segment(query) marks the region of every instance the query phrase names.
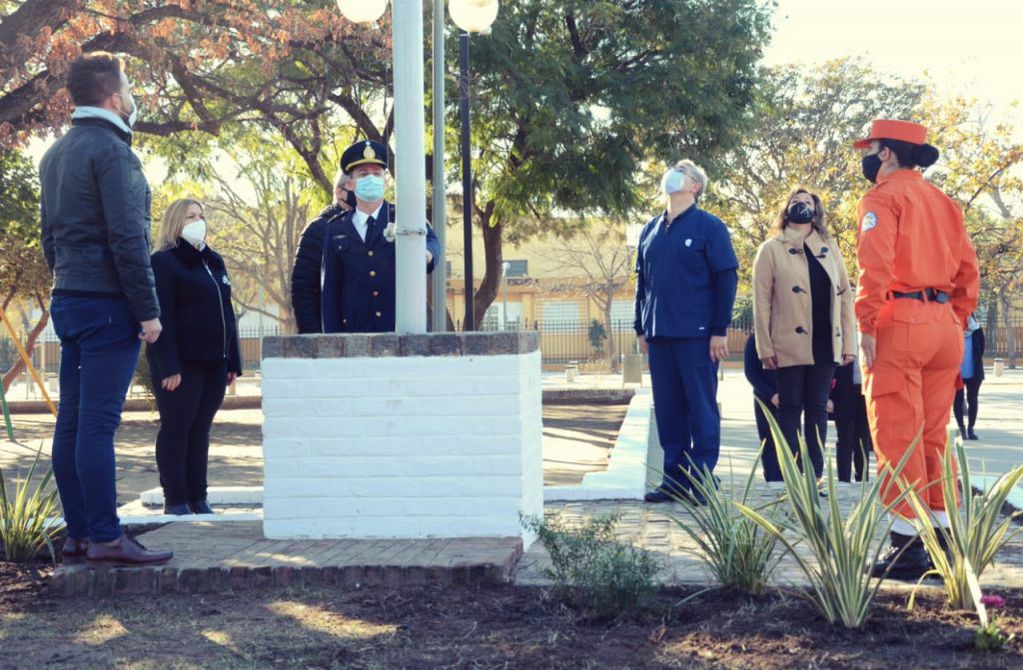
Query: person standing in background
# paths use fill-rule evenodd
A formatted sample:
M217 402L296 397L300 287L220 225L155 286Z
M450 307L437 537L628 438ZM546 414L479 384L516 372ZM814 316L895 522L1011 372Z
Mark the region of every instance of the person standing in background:
M737 261L728 229L720 219L697 206L709 183L704 171L692 161L682 160L664 174L661 185L666 201L666 210L647 223L640 235L636 265L637 280L635 330L642 352L648 353L658 433L664 454L662 484L645 496L646 502L659 503L681 498L702 505L705 501L691 486L685 471L698 478L715 468L720 450L720 417L716 400L718 364L728 356L727 331L731 321L737 285Z
M957 389L953 404L954 415L963 440L979 440L974 430L978 415L979 389L985 377L983 357L985 349L985 335L975 316L971 314L967 322L967 328L964 334L964 354L960 370L964 389ZM968 418L968 424L964 424L964 413Z
M213 420L222 403L226 389L243 371L235 315L231 300L231 284L223 259L207 245L207 226L202 205L197 200L183 199L170 204L165 214L157 253L151 257L165 330L161 339L147 347L147 357L160 416L160 428L156 442L156 458L164 495L164 514L213 514L207 499L207 477L210 431Z
M747 340L744 351L744 374L753 388L754 396L754 412L761 452L761 461L765 482L779 482L783 480L778 461L776 447L768 419L764 412L763 407L767 408L777 424L777 409L779 398L777 391L777 380L776 371L764 369L756 349L755 334L751 334Z

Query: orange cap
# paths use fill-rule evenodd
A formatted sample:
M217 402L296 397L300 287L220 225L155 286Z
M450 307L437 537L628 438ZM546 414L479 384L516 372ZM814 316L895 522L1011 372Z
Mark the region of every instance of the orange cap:
M926 144L927 128L920 124L907 121L880 119L873 121L869 137L856 141L853 146L858 149L867 148L873 140L887 139L901 141L917 145Z

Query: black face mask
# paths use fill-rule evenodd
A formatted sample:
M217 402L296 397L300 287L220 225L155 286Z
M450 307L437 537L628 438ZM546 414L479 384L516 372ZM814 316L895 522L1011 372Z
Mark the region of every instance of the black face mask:
M815 210L806 204L801 202L792 203L787 212L788 221L792 223L799 224L811 223L815 216Z
M861 163L863 176L872 183L876 183L876 179L880 169L882 161L877 154L871 154L863 157Z

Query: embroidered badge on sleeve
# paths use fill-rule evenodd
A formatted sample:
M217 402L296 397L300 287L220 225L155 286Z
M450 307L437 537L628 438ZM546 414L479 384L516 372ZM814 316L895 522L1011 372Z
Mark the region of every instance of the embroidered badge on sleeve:
M861 233L865 233L870 230L877 226L877 217L875 213L869 210L864 216L862 220L861 227Z

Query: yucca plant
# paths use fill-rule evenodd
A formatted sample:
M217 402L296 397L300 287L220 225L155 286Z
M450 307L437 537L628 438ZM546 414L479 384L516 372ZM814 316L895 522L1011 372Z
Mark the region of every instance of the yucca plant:
M844 519L840 508L836 474L832 460L828 458L824 486L828 496L823 496L813 471L805 439L799 438L800 461L808 466L802 471L771 413L764 407L764 412L770 424L784 480L785 500L789 509L791 521L780 523L741 503L739 509L779 540L793 557L811 586L809 596L830 624L839 623L848 628L859 628L865 623L883 578L873 578L869 572L879 558L884 544L875 540L881 531L887 536L893 521L887 514L907 496L906 490L886 504L881 501L890 483L896 481L920 438L916 439L898 464L869 485L865 480L861 486L861 496ZM805 544L814 560L805 559L795 550L799 543Z
M756 467L750 469L737 504L733 494L727 494L714 484L714 476L708 471L703 472L702 476L683 471L691 488L706 501L705 505L690 506L691 521L673 514L672 521L697 544L698 550L690 552L704 561L718 582L726 588L732 588L751 595L760 595L785 552L779 551L778 538L740 510L739 505L752 506ZM731 492L736 491L733 477ZM678 497L679 502L685 502L684 498Z
M4 472L0 468L0 542L5 560L12 562L24 562L34 560L46 549L54 563L57 557L53 542L63 529L63 525L54 522L57 512L58 491L51 486L52 469L47 471L37 483L36 479L42 451L36 453L35 459L23 479L14 482L13 498L8 495L8 485Z
M946 504L949 528L936 529L930 521L929 510L914 492L908 497L917 517L913 522L931 557L934 568L929 574L938 574L943 580L949 606L960 609L975 609L983 616L983 606L980 602L979 579L1004 545L1020 532L1021 528L1013 524L1013 517L1001 514L1008 495L1023 479L1023 464L1003 474L984 493L975 493L970 467L964 444L950 440L943 457L941 486ZM961 500L959 504L954 503L959 499L957 488L961 481ZM947 554L942 544L948 547Z

